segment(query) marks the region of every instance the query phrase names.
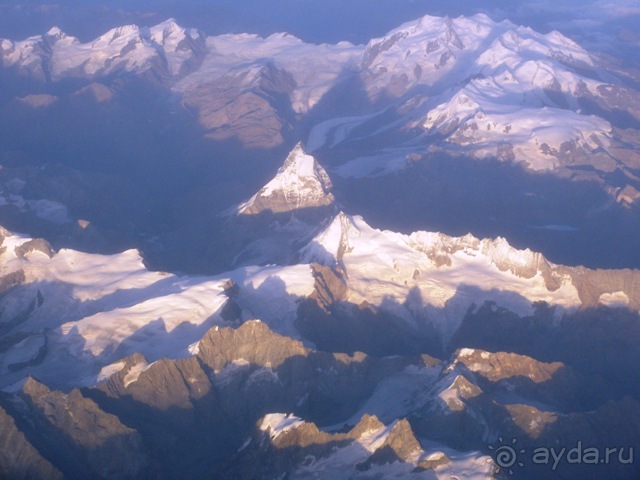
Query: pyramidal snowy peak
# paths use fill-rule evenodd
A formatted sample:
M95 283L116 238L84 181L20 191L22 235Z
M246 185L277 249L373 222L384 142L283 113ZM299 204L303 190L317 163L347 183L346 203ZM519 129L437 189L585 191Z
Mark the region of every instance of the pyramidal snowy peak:
M290 153L274 178L269 182L248 201L238 206L236 212L241 215L255 215L265 212L275 213L302 212L306 209L322 209L331 208L336 200L331 192L332 186L330 179L323 167L316 161L314 157L305 153L300 142Z
M298 143L288 155L274 177L248 200L225 211L220 214L226 223L213 242L227 247L225 263L221 264L221 269L235 268L241 265L262 265L271 264L286 265L297 262L298 252L338 212L330 179L323 167L312 156L305 153L302 145ZM213 248L214 257L219 248Z

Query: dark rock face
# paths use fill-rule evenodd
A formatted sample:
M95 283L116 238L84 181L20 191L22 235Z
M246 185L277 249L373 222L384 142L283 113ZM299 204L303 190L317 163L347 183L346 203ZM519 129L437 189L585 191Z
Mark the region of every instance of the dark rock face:
M249 321L237 330L227 328L223 329L212 329L205 335L200 343L200 351L197 357L215 372L219 372L225 366L237 360L243 359L250 364L264 367L268 365L275 369L280 366L288 359L294 357L307 357L310 352L299 342L273 333L265 323L258 321Z
M77 389L67 394L51 390L30 377L23 386L16 399L10 400L10 408L24 434L39 451L62 472L65 478L89 478L114 479L153 478L151 463L145 452L141 437L133 430L123 425L117 417L103 411L96 403L82 395ZM56 478L56 470L50 467L52 478ZM40 461L40 468L46 469L47 465ZM44 475L34 478L49 478Z
M246 148L273 148L282 144L293 128L294 119L289 96L295 86L295 82L289 73L276 67L272 63L268 63L256 72L250 71L242 72L234 76L227 76L220 78L209 84L204 84L187 93L184 99L185 106L196 111L207 138L218 141L235 138Z
M624 293L627 298L625 302L628 307L632 310L640 310L640 271L627 269L623 270L588 270L583 268L579 268L572 269L565 267L559 271L569 271L573 282L577 289L584 307L596 307L600 302L601 295L606 292L616 291Z
M451 366L457 366L470 373L483 390L489 392L503 389L517 392L524 398L535 399L543 403L557 405L564 409L579 404L580 380L573 370L560 362L546 363L540 362L530 357L502 352L492 353L472 349L471 353L457 356Z
M347 418L354 413L355 406L370 394L378 381L390 372L403 368L414 359L381 359L371 358L361 353L349 355L310 350L300 342L274 333L263 322L249 321L236 330L228 328L210 330L200 343L198 358L208 371L219 394L220 401L233 416L251 418L257 418L269 411L292 411L321 423L329 423L335 418ZM268 399L269 410L265 410L266 405L262 399ZM253 425L242 420L247 427Z
M448 465L451 463L451 459L445 454L435 455L435 458L425 459L419 462L414 471L419 472L429 470L433 470L439 467Z
M378 356L399 354L410 355L426 352L433 355L440 355L442 346L440 337L432 326L425 324L417 328L395 314L382 308L373 306L365 302L358 305L346 301L348 286L343 274L335 268L314 264L312 268L315 281L314 292L299 304L295 325L304 337L315 343L322 350L348 352L361 351Z
M58 470L46 459L40 453L27 439L24 434L17 428L15 420L0 406L0 478L11 480L44 479L58 480L63 478L62 473Z
M107 410L122 418L125 423L136 429L144 440L144 444L159 466L159 478L174 478L183 474L199 477L211 470L217 461L229 451L224 442L228 437L229 427L221 411L212 384L196 358L177 360L161 360L150 365L140 356L132 356L127 360L123 369L104 383L85 393Z
M322 310L328 313L331 307L338 302L346 300L347 286L344 278L330 267L318 264L312 264L312 270L315 281L315 287L314 291L309 297L310 300L315 301Z
M443 365L428 357L377 358L358 353L352 356L311 350L301 342L272 332L264 322L248 321L236 329L214 327L199 341L197 356L176 360L163 360L150 364L137 354L123 360L121 369L98 387L64 393L51 390L30 378L17 394L4 394L0 399L0 440L14 439L18 449L33 460L29 468L38 468L35 478L173 478L186 474L195 478L269 478L303 468L311 458L321 461L348 447L356 462L348 467L363 473L375 468L400 468L418 473L442 467L453 461L444 454L426 454L418 438L443 442L455 448L484 451L498 435L511 435L528 448L559 440L563 446L580 440L602 446L619 440L630 446L640 445L640 404L634 397L597 399L576 410L582 399L575 397L593 388L582 375L561 362L542 362L524 355L473 349L460 349ZM424 377L420 400L413 399L407 418L385 427L375 416L365 415L344 433L327 432L320 426L341 424L358 412L382 380L427 365L434 370L435 376ZM330 293L340 299L340 278L334 271L316 266L316 274L324 279L323 304L332 309ZM272 430L266 419L275 412L291 412L300 418L289 428ZM0 455L0 468L15 472L26 471L20 457ZM384 433L384 440L369 452L357 446L374 432ZM634 478L635 471L621 464L614 469L619 478Z
M198 356L180 360L161 360L150 365L140 355L128 356L122 369L95 389L87 389L83 393L138 432L150 454L161 467L161 478L174 478L186 472L199 478L214 470L240 447L260 417L272 411L292 411L309 419L326 424L337 419L346 420L371 393L380 379L418 360L405 358L374 359L358 353L353 356L315 351L305 347L301 342L273 333L264 322L248 321L236 329L213 327L199 342ZM316 429L314 435L328 435Z
M23 270L18 270L0 277L0 294L5 292L10 289L25 282L26 278Z

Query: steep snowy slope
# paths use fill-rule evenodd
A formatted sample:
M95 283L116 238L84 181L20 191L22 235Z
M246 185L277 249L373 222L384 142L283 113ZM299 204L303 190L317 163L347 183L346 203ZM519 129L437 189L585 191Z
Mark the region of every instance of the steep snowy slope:
M445 90L452 82L457 83L477 74L493 75L505 65L511 68L518 67L529 60L553 59L557 64L566 63L576 66L593 67L593 61L587 52L572 41L555 31L547 35L539 34L530 29L517 26L507 21L497 23L482 13L469 17L460 17L456 19L426 16L416 21L409 22L393 30L381 38L372 40L366 47L362 65L367 72L371 94L389 87L403 87L395 93L405 93L411 86L420 85L428 86L430 95ZM542 83L545 79L541 76L532 80Z
M331 224L303 249L302 258L309 262L318 262L343 271L347 288L346 300L357 305L364 302L386 309L409 321L410 314L427 317L445 338L449 338L456 330L469 308L489 301L521 315L532 314L534 302L547 302L560 308L559 312L601 304L606 305L613 298L620 298L620 306L628 306L634 310L640 309L640 271L595 271L554 265L538 253L513 248L502 238L481 240L469 235L462 237L450 237L439 233L417 232L407 235L373 229L360 217L339 213Z
M637 122L640 117L640 95L629 87L620 74L608 70L582 48L558 32L544 35L506 21L496 23L484 15L452 19L427 16L401 26L382 38L373 40L366 46L360 76L371 101L381 108L373 114L329 120L316 126L309 136L309 149L354 148L362 154L337 170L343 176L359 177L399 170L411 163L404 160L409 154L431 156L442 151L450 154L522 162L533 170L556 170L569 166L590 165L606 173L630 161L626 153L615 154L615 149L621 146L614 128L629 125L620 115L623 110ZM626 98L626 106L621 106L620 97ZM388 98L399 100L390 106ZM378 146L374 152L366 143Z
M83 253L67 249L55 253L45 242L10 234L4 230L1 256L3 297L0 301L0 335L4 338L0 359L0 385L6 386L27 375L34 375L52 385L76 385L92 384L114 370L100 373L101 369L133 353L141 353L151 361L164 357L178 358L189 355L206 330L213 325L240 320L233 308L223 309L229 300L224 290L230 279L246 288L243 297L245 303L265 318L273 321L293 308L287 299L287 295L306 295L312 291L313 282L308 266L282 268L242 269L221 277L182 277L168 273L147 271L138 252L133 250L110 256ZM278 304L270 305L267 300L271 294L284 296Z
M283 213L312 208L322 208L332 206L334 202L331 182L326 172L312 156L305 153L300 142L290 153L274 178L269 182L253 197L236 208L236 213L242 215L256 215L262 212Z

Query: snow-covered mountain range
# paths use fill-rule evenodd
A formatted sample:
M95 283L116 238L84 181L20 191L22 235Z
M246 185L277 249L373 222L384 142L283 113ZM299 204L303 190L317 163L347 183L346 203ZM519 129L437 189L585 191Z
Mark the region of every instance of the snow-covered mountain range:
M542 445L640 446L640 353L640 269L589 268L550 260L521 238L571 241L610 227L607 246L623 244L618 263L628 262L639 239L614 239L640 227L640 91L632 73L590 53L558 32L544 34L479 15L452 19L425 16L366 44L313 45L286 34L209 36L169 20L153 27L123 26L85 43L56 29L22 41L0 40L2 126L0 186L0 238L0 445L0 477L19 478L483 478L512 477L493 456L502 439L517 439L526 450ZM561 465L565 478L637 478L638 466L620 463L585 469ZM486 208L486 231L500 231L495 212L503 212L518 237L467 233L464 222ZM438 204L459 235L402 220ZM541 466L518 471L515 478L544 478L549 472ZM169 259L180 273L159 270L157 259Z
M609 113L622 108L638 121L638 93L579 46L558 32L544 35L506 21L497 24L484 15L458 19L426 17L402 26L382 38L370 41L363 54L361 77L370 98L389 97L405 100L374 114L356 118L334 119L318 126L311 136L311 149L378 136L397 134L403 141L399 144L411 152L424 152L426 145L479 158L493 158L524 163L534 170L553 170L586 162L605 170L615 168L615 157L609 149L614 132L615 115L604 115L595 106ZM357 159L341 171L350 175L365 175L379 167L378 163L388 163L387 157L376 162L375 158ZM358 135L358 128L368 123L376 125L373 136L370 129L360 128L366 133ZM388 117L393 112L392 120L381 126L376 119ZM624 108L618 103L621 96L631 101Z
M274 128L278 136L289 127L291 117L308 115L324 102L340 101L328 94L351 82L360 82L367 100L358 105L365 115L333 118L318 126L311 132L309 150L398 134L404 141L391 145L424 154L432 146L476 157L522 162L534 170L550 170L586 164L607 172L625 164L636 170L639 160L616 130L625 123L640 122L640 96L623 74L593 56L559 32L544 34L505 21L497 23L482 14L454 19L427 16L404 25L362 47L343 42L336 45L312 45L282 33L264 39L253 35L226 35L208 38L204 33L178 26L173 19L147 29L132 25L113 29L91 42L83 43L54 28L45 34L20 41L2 40L0 54L2 65L33 78L55 82L71 78L103 81L124 73L147 75L183 96L185 102L199 111L200 121L215 139L237 135L244 143L270 144L273 139L261 133L261 128ZM366 172L374 169L381 160L379 151L365 163ZM282 94L280 100L254 97L256 90L271 96ZM262 126L253 124L268 114L274 123ZM250 95L240 103L229 101L243 92ZM362 175L361 169L345 169L345 174ZM250 105L264 113L250 112ZM626 152L620 157L617 148Z
M54 385L80 386L94 383L106 374L100 370L135 352L153 360L168 356L176 359L196 351L199 338L213 325L224 325L230 299L228 285L235 285L234 301L242 312L230 321L255 317L267 322L274 330L300 339L305 335L295 328L300 315L295 305L318 289L318 275L331 275L343 289L332 293L333 301L362 305L394 315L401 328L420 330L429 325L445 346L457 331L469 309L491 302L520 316L532 315L537 301L553 306L558 317L581 308L608 306L640 310L640 271L598 271L554 265L537 252L512 248L505 239L478 239L471 235L452 237L440 233L420 231L407 235L374 229L361 217L323 209L324 218L313 215L312 220L295 218L295 212L315 207L321 209L334 204L328 175L315 159L296 146L274 179L237 209L236 216L258 215L263 210L286 213L290 222L277 227L290 237L293 232L304 232L297 240L304 245L288 244L290 265L247 266L212 277L184 276L146 270L139 252L132 250L109 256L83 253L67 249L54 252L46 242L4 232L2 245L3 289L12 292L2 300L2 324L13 345L2 357L3 387L30 373ZM254 249L262 248L263 263L274 257L266 237L275 234L261 231Z
M66 78L98 78L124 72L140 73L155 67L165 69L166 73L173 76L184 74L190 62L195 62L206 50L206 34L193 29L185 29L177 25L172 19L150 28L142 28L132 25L115 28L88 43L81 43L77 38L67 35L55 26L43 35L31 37L22 41L1 40L3 67L15 67L31 76L56 81Z
M428 352L441 358L469 340L476 315L490 323L505 316L514 329L523 322L533 322L528 328L550 328L570 350L571 341L563 339L582 311L623 312L637 319L640 308L640 271L600 271L554 265L540 254L511 247L505 239L481 239L421 231L407 235L371 228L363 218L325 208L323 217L295 218L296 209L335 207L327 172L299 145L289 154L278 174L243 205L225 214L232 219L272 212L286 212L288 220L312 237L289 258L298 260L290 265L245 266L213 277L180 276L146 270L139 252L132 250L110 256L52 249L48 242L2 231L2 271L0 385L8 402L0 404L17 423L40 414L41 404L83 402L98 415L128 416L124 398L132 396L142 405L159 403L140 419L175 405L183 380L189 386L188 405L203 401L214 388L222 404L211 403L211 420L220 433L216 440L237 443L238 459L223 464L224 475L244 478L239 465L258 461L268 473L286 471L300 479L312 471L328 479L345 470L366 477L365 472L433 478L457 471L475 478L490 478L497 468L482 446L504 432L501 422L515 422L530 437L553 434L544 430L561 419L553 431L568 431L592 418L606 419L613 400L606 394L595 412L586 414L577 398L592 387L579 363L570 371L563 363L542 364L530 357L466 349L458 350L448 363L415 354ZM339 416L318 409L307 388L328 394L321 385L329 371L341 381L360 375ZM454 433L453 419L461 417L475 433L461 437ZM291 383L288 362L304 362L296 368L304 385ZM246 419L234 428L217 415L240 415ZM153 452L158 446L143 426L136 427ZM92 432L92 420L74 420L76 430ZM136 449L132 466L155 461ZM515 378L529 378L547 385L533 390ZM288 402L277 402L280 388L294 388ZM281 457L284 447L301 449L305 456ZM48 464L68 474L74 468L64 460ZM350 424L350 433L333 433L331 424ZM417 438L429 432L436 442L422 446ZM44 462L37 448L25 446L30 456ZM63 432L65 419L57 416L51 425ZM264 408L275 408L262 420L254 416ZM623 408L635 416L640 407L631 403ZM51 391L83 388L83 395ZM558 413L567 408L574 413L571 422ZM636 329L614 322L628 336ZM262 407L251 406L259 398L271 399ZM10 419L4 428L20 436ZM93 472L97 467L89 457L86 468ZM587 329L582 333L588 343L593 333ZM164 435L180 435L171 426ZM17 428L32 439L33 431ZM310 445L336 445L317 450ZM163 387L162 399L152 392ZM605 434L593 426L593 435ZM315 367L315 374L300 372Z

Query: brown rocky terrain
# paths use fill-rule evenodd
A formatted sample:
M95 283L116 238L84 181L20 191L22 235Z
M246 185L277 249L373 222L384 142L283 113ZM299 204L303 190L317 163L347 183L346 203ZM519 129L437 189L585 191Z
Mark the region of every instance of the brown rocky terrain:
M277 472L304 472L311 461L322 465L340 451L349 452L349 466L355 473L380 468L403 469L418 475L456 464L447 454L423 448L423 440L442 442L459 449L485 451L500 435L516 438L526 448L549 444L571 445L580 440L600 447L617 439L630 446L639 444L640 404L631 395L619 400L609 396L584 402L575 396L588 395L593 387L585 376L560 362L545 363L524 355L471 349L459 350L444 364L414 357L376 358L362 354L348 355L316 351L295 340L273 333L264 322L250 321L235 329L214 327L199 342L197 355L181 360L162 360L149 364L140 354L126 358L117 372L96 387L65 393L49 389L31 378L15 394L2 394L0 416L4 441L14 438L21 455L0 456L9 478L79 478L90 473L97 478L174 478L180 472L198 476L217 470L216 478L269 478ZM423 377L419 402L413 399L407 417L387 428L375 417L363 413L357 424L345 425L341 434L321 426L344 422L363 405L382 381L409 369L426 367L439 369L440 375ZM614 467L620 478L634 478L635 471L624 464ZM291 412L305 421L278 414L272 412ZM286 420L292 427L268 427ZM35 477L20 476L24 471L35 471ZM31 458L28 470L22 458ZM528 478L543 470L530 470ZM575 410L583 402L586 408ZM618 433L613 439L613 425Z
M276 147L282 144L292 131L295 121L291 107L289 96L295 86L295 82L287 72L279 69L270 62L256 71L247 71L217 79L210 83L201 85L186 94L183 100L185 106L197 112L199 122L204 131L205 137L215 141L235 139L245 148L256 148L267 149Z

